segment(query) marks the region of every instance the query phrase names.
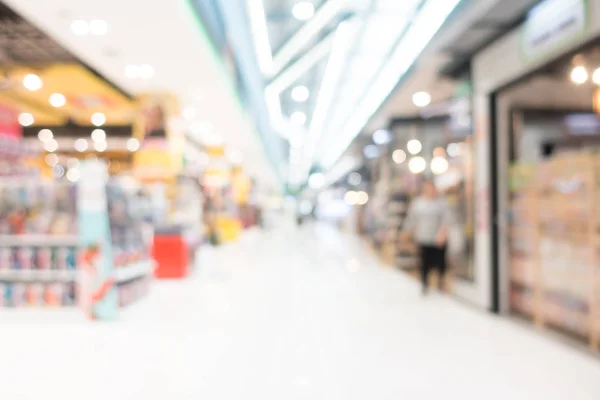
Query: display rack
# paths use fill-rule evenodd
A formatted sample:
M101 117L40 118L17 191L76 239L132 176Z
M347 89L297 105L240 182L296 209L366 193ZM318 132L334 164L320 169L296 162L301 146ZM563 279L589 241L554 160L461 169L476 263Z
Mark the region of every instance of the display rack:
M600 221L598 215L600 208L597 203L600 198L600 160L592 153L576 153L561 155L537 165L518 165L513 167L511 173L511 218L509 222L509 243L511 310L531 320L540 328L547 327L587 340L594 351L598 349L599 340L598 327L598 309L600 290L598 275L598 254Z
M80 262L82 254L78 225L78 205L79 199L77 186L66 182L34 180L10 180L4 177L0 182L0 307L64 307L75 306L79 301ZM154 264L150 257L150 251L141 236L139 222L128 214L128 210L133 210L137 206L116 186L108 186L107 190L108 212L112 218L110 222L114 275L120 306L126 306L146 293L149 279L152 275Z
M413 243L405 243L399 239L404 226L408 211L410 202L410 196L404 189L398 180L397 183L391 185L390 191L390 195L388 203L388 235L393 244L393 257L395 266L402 269L413 269L418 267L416 253L416 249Z
M71 185L3 178L0 182L0 305L9 307L34 306L71 306L75 304L77 276L76 272L78 240L76 234L76 193Z

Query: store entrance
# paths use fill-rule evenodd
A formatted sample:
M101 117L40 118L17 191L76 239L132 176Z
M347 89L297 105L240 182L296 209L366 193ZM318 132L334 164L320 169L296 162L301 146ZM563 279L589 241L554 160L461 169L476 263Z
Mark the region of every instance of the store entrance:
M493 98L496 118L493 141L496 145L497 165L494 182L497 186L498 243L499 288L501 308L505 312L530 322L540 329L557 332L597 350L600 343L600 256L598 245L600 237L600 183L600 116L594 110L594 99L600 85L600 42L588 47L574 56L559 60L497 93Z

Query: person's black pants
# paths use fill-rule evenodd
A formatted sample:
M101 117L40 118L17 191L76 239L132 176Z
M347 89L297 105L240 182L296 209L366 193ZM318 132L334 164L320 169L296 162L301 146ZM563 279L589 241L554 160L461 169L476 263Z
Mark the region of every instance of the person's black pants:
M421 271L421 276L423 288L428 288L428 282L429 272L434 268L438 268L440 279L440 288L442 288L444 278L446 271L446 247L440 247L428 245L420 245Z

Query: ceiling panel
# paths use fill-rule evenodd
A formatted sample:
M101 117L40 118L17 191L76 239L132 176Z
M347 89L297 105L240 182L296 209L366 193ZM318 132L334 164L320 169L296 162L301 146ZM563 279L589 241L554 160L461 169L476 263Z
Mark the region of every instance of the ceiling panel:
M493 8L485 19L507 23L511 23L515 18L515 16L520 16L527 12L530 8L541 0L502 0Z
M480 47L486 43L493 37L497 35L499 31L497 28L469 28L466 32L461 38L461 39L452 43L450 47L446 48L445 51L460 54L469 54L472 50Z
M0 2L0 66L5 66L19 64L66 62L75 62L76 60L71 54L41 31L37 28L26 21L6 6Z

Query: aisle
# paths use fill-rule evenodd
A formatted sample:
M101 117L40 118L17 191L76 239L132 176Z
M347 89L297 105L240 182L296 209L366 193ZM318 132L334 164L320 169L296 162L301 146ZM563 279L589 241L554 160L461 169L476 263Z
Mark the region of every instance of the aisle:
M300 399L323 400L413 400L422 399L551 400L558 399L596 400L600 398L600 362L503 320L470 309L437 294L423 300L415 283L395 271L380 267L361 244L325 226L304 227L299 231L292 228L248 233L240 243L203 251L198 273L189 281L154 284L150 298L128 310L117 323L83 323L77 313L0 313L0 391L2 399L125 400L147 399L198 400L289 400Z

